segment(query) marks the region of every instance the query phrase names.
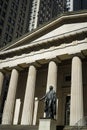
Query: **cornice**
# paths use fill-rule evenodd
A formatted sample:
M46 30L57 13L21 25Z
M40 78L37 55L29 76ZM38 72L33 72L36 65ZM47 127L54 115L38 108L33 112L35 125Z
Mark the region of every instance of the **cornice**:
M80 55L84 53L85 56L87 56L87 38L83 39L85 40L77 41L73 41L72 43L66 44L65 43L59 46L53 47L47 48L49 49L44 49L34 52L29 53L27 54L23 54L20 56L15 56L11 58L7 58L4 60L0 60L0 69L7 68L12 68L19 65L21 66L23 64L28 64L26 65L37 62L41 63L38 61L44 61L42 60L46 61L56 58L56 57L62 61L63 60L67 59L71 59L73 55L77 55L76 54Z
M22 53L23 55L23 51L27 52L26 51L27 48L28 52L29 53L33 51L31 50L36 51L38 46L39 50L44 48L45 47L46 49L46 45L48 49L49 48L53 46L59 46L61 44L65 43L66 44L67 44L66 39L68 40L68 44L70 42L74 42L72 41L76 40L76 39L80 34L80 39L82 35L83 37L84 35L84 39L86 34L87 34L87 27L83 28L81 28L77 30L72 31L70 32L55 36L56 37L51 37L51 38L38 41L32 42L30 44L22 46L17 47L9 50L1 51L0 54L1 57L5 55L5 57L9 57L10 54L13 54L14 57L16 52L16 56L18 52L21 52L20 56ZM30 48L30 52L29 50ZM62 40L62 43L61 42Z

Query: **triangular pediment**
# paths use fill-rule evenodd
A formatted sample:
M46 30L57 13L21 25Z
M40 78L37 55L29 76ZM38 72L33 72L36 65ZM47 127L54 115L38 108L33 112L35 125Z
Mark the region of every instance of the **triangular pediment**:
M42 43L46 41L51 42L49 41L56 38L56 37L60 39L63 37L64 39L64 36L68 37L68 36L73 34L73 35L77 33L82 30L82 32L85 28L86 30L87 24L87 11L85 12L80 12L74 13L74 12L69 14L65 14L59 17L43 26L37 29L30 33L28 33L21 37L17 40L14 41L10 44L9 44L3 48L1 49L1 53L3 53L7 51L8 52L10 52L12 50L16 50L29 47L36 45L38 46L38 43Z

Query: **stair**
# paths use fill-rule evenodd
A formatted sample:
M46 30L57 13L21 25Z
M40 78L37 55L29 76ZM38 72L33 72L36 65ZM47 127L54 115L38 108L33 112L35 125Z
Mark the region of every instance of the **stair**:
M38 130L38 126L34 126L24 125L0 125L0 130Z
M64 126L66 127L62 130L87 130L87 126L83 126L81 127L82 126L75 127L77 126L72 127L68 126Z

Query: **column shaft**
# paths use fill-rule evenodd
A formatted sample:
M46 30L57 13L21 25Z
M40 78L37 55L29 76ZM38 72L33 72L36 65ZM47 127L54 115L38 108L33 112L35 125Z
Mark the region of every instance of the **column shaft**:
M4 76L2 72L0 72L0 97L1 95L2 88L4 77Z
M25 96L23 110L21 122L21 124L25 124L24 125L26 124L31 125L32 123L33 110L34 100L34 94L35 88L36 74L36 68L34 66L30 66L29 69L27 81L26 88Z
M72 61L72 71L71 86L71 99L70 114L70 124L71 126L78 122L82 117L83 119L83 93L82 78L82 64L80 59L78 58L80 57L74 57Z
M12 71L10 82L8 91L7 98L5 102L3 114L2 120L2 124L11 124L12 123L13 115L15 100L16 90L17 86L18 76L18 71L14 69Z
M46 92L49 91L49 86L52 85L53 86L55 91L56 91L57 83L57 66L55 62L53 61L52 60L49 64L48 71L47 83L47 87Z

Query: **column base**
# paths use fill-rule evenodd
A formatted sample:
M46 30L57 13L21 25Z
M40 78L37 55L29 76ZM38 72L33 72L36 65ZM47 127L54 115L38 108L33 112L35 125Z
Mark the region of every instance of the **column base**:
M39 130L56 130L56 120L44 118L42 119L40 119L39 122Z

